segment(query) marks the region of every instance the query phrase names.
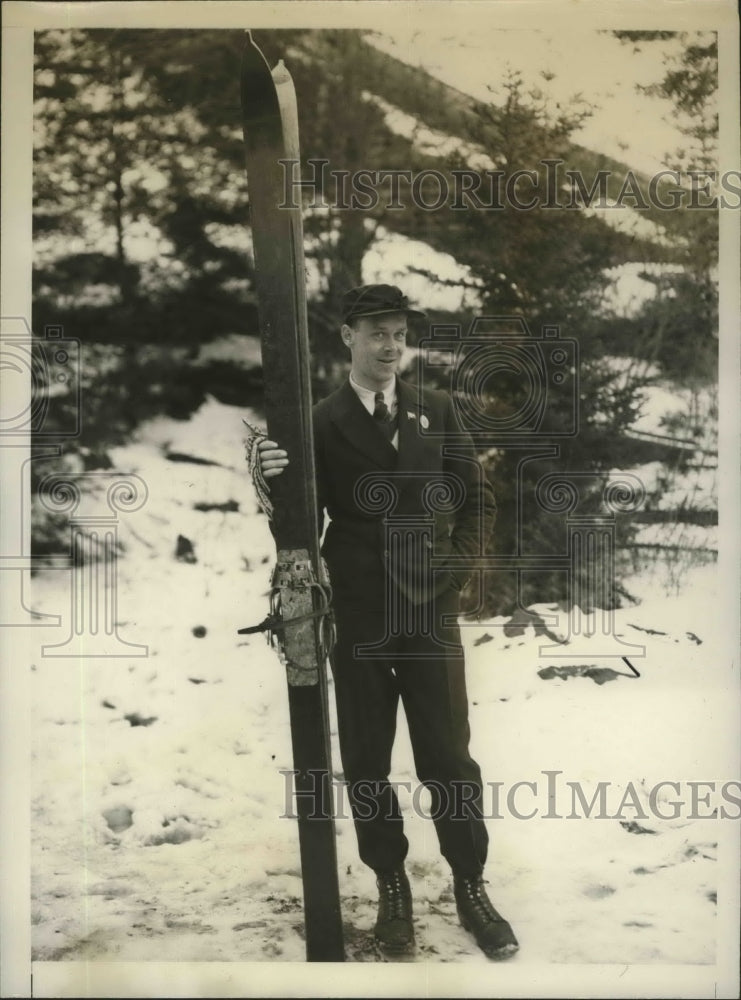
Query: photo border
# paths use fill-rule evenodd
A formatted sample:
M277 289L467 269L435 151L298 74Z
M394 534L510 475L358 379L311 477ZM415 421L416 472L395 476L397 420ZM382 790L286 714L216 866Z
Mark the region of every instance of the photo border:
M0 916L3 996L65 997L174 996L489 996L526 997L736 996L738 977L738 831L723 840L725 854L719 858L718 961L717 966L577 966L546 964L374 964L370 983L368 967L359 964L227 963L30 962L30 686L26 669L33 643L29 628L5 629L0 634L2 661L0 716L2 909ZM2 236L2 315L31 317L32 75L33 30L52 27L313 28L378 28L381 10L384 30L391 29L395 18L424 17L424 21L496 16L502 27L546 27L578 15L580 30L611 28L719 31L720 171L738 168L739 128L738 14L734 4L703 0L643 3L558 0L425 0L418 2L359 0L289 0L279 3L251 0L228 2L35 3L10 1L3 5ZM719 452L720 481L719 624L728 634L729 661L738 661L739 528L739 384L739 210L720 209L720 382L721 416ZM4 509L5 522L19 523L14 510ZM7 588L6 574L0 574L0 587ZM738 748L738 720L732 742Z

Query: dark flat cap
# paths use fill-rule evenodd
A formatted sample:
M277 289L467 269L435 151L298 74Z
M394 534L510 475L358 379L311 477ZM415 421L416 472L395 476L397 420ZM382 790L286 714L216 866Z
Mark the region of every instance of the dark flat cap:
M425 317L425 312L410 307L407 298L397 286L385 284L371 284L352 288L343 295L343 318L345 322L355 318L394 312L402 312L412 316Z

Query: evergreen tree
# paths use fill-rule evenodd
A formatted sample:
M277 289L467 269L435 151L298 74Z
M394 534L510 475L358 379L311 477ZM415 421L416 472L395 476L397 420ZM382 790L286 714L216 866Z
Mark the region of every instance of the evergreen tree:
M62 321L70 335L113 346L106 355L87 350L85 431L116 439L141 418L159 410L185 416L210 391L231 381L232 402L248 401L243 373L196 369L189 360L203 342L221 333L257 332L246 229L249 193L244 173L238 87L243 34L229 31L94 31L37 33L35 212L37 247L34 318L37 326ZM582 511L599 510L605 472L627 460L622 433L633 417L636 382L620 377L607 363L597 314L609 280L606 269L649 251L589 213L564 209L523 211L505 198L501 209L429 210L406 199L403 212L388 206L387 191L366 209L338 206L334 184L325 192L328 208L305 206L307 251L318 286L309 303L314 361L329 372L343 355L337 333L340 293L361 279L363 258L382 231L419 239L466 266L485 312L525 319L537 342L543 325L559 326L562 338L577 339L581 356L579 392L534 386L548 395L531 462L522 463L523 451L497 449L485 457L499 494L500 510L493 552L549 555L565 552L565 524L534 503L537 482L554 471L587 472ZM257 39L271 63L283 56L297 84L304 176L310 159L327 160L327 179L339 171L435 170L453 186L452 173L485 158L507 177L519 170L536 170L535 188L524 175L515 193L548 202L542 159L562 158L578 169L585 159L572 137L590 109L580 101L567 110L549 108L545 92L528 93L519 74L510 73L492 102L475 101L378 51L359 31L282 31L259 33ZM564 595L562 574L543 572L530 577L499 577L488 582L487 611ZM492 416L517 416L528 390L520 373L501 369L485 386ZM431 318L468 326L471 315L433 313ZM439 150L420 140L420 133L433 129L441 141ZM440 154L452 138L459 143L456 154ZM455 390L455 374L447 372L442 380ZM578 434L562 436L577 420Z
M657 275L648 273L643 276L656 285L656 296L647 303L636 324L641 334L634 341L636 353L657 363L667 375L700 387L717 379L718 299L717 275L719 236L717 207L707 207L717 192L718 145L718 52L716 33L621 31L616 33L621 40L637 49L660 40L676 42L667 59L664 74L656 83L638 88L646 94L671 101L674 107L673 121L685 139L682 148L667 153L668 167L680 175L686 198L672 211L673 219L671 262L674 266Z
M502 613L540 601L568 600L568 578L563 568L549 566L549 559L568 556L567 512L550 510L542 503L542 484L554 476L578 485L578 504L574 512L583 515L605 513L604 488L611 470L629 467L631 447L625 433L636 416L638 390L646 383L643 373L622 370L611 363L602 334L600 315L603 297L612 279L607 271L638 251L629 238L598 217L576 209L542 207L555 200L544 161L575 167L573 134L593 111L586 103L575 99L566 110L550 108L544 92L526 90L520 73L508 72L495 105L478 104L468 135L506 180L519 174L523 180L501 196L501 209L461 213L452 243L455 258L467 264L481 291L482 313L501 318L502 327L514 330L521 319L530 331L519 338L493 338L490 351L499 353L501 364L485 362L479 401L482 423L493 428L485 465L497 492L499 511L490 550L497 556L523 555L543 561L536 570L489 574L481 611ZM574 355L574 372L558 387L551 359L555 347ZM464 383L465 362L445 376L450 384ZM629 521L621 518L616 531L620 543L632 533ZM544 340L544 328L558 329L562 344ZM471 166L461 154L451 158L451 168L462 169ZM466 358L469 348L464 337L460 356ZM532 421L533 410L542 409L540 421ZM513 441L511 430L519 431L519 444ZM535 205L530 210L520 207L530 201ZM475 594L468 595L473 610ZM477 351L476 336L470 350Z

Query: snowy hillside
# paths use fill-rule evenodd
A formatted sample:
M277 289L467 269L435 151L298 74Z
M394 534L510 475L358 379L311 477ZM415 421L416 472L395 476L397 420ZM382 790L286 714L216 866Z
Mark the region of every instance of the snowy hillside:
M123 552L116 565L121 638L150 647L146 658L36 659L33 665L32 910L34 958L41 960L190 961L304 961L301 885L295 821L282 817L291 801L285 772L292 767L283 667L262 636L239 637L235 630L264 618L274 549L243 463L241 418L252 414L209 401L187 424L161 419L142 427L136 442L112 453L116 469L138 474L149 486L149 502L137 513L119 515ZM631 591L645 593L641 605L615 612L615 633L623 642L646 647L626 651L641 676L635 678L620 657L573 656L538 654L550 641L543 628L494 620L465 627L474 752L487 782L500 784L501 818L490 818L491 850L486 874L494 904L511 920L522 946L512 965L536 963L715 963L718 848L730 824L718 818L692 819L688 781L727 781L732 749L717 735L731 731L730 679L716 625L716 569L711 565L686 573L680 595L666 598L654 582L631 581ZM429 819L411 816L411 795L400 799L407 816L419 962L488 963L457 922L450 883ZM349 961L379 961L370 937L376 909L373 876L358 860L347 806L337 824L341 892ZM570 780L589 798L606 781L609 818L547 818L547 771L560 772L555 810L566 817L572 809ZM45 571L34 579L34 608L63 615L60 638L67 633L71 572ZM410 748L402 725L397 742L393 778L416 786ZM550 633L564 635L567 622L552 609L538 607ZM713 807L732 805L715 794L694 813L710 816ZM664 788L650 807L649 792L660 781L679 782L680 791ZM657 808L670 816L672 799L685 802L677 819L657 819ZM537 805L541 815L521 820L514 812L529 813ZM334 767L341 774L333 730Z

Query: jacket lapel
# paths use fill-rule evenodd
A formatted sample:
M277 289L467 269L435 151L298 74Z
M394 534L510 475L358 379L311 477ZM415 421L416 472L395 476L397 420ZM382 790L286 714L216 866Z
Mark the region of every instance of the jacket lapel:
M399 420L399 469L406 471L428 471L430 467L429 457L431 449L439 446L438 440L426 434L424 424L429 427L428 407L419 399L416 388L397 379L397 392Z
M394 468L397 463L397 451L375 424L373 416L368 412L351 386L348 380L338 391L331 416L332 420L343 435L355 449L364 455L376 465L384 469Z

